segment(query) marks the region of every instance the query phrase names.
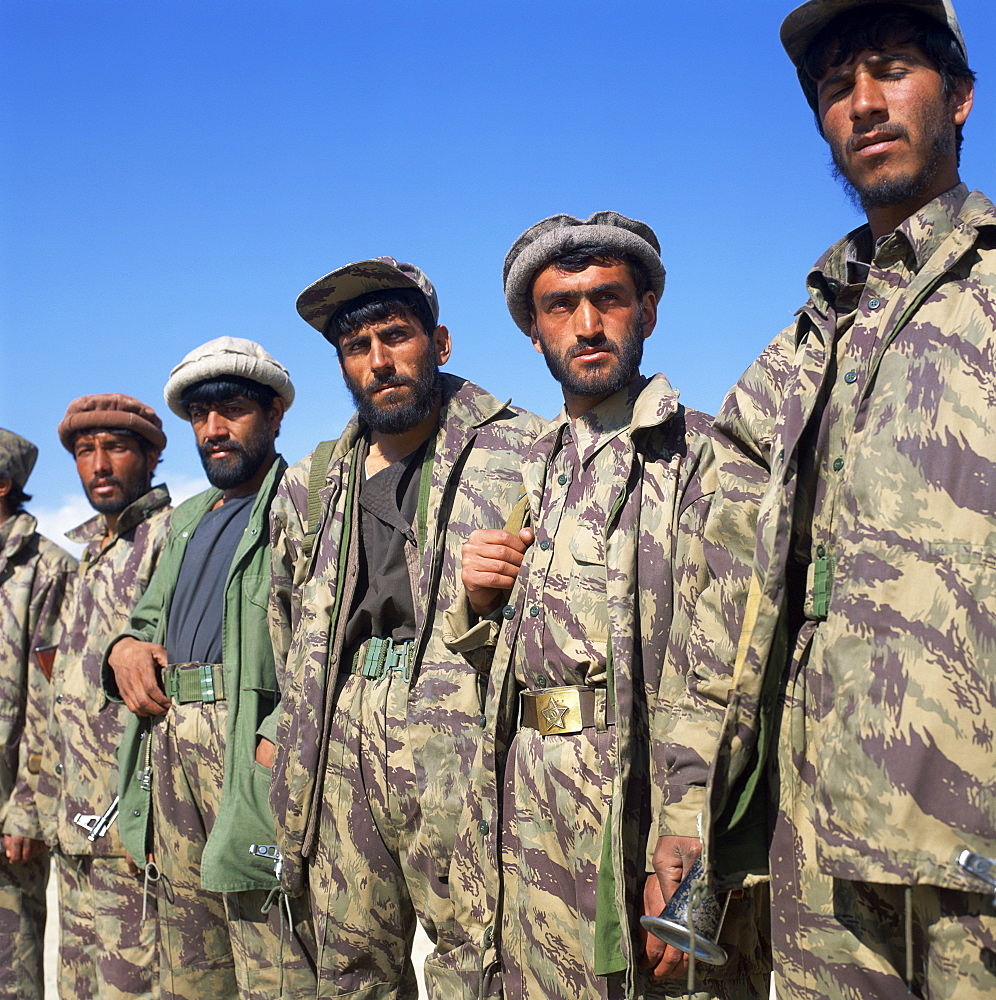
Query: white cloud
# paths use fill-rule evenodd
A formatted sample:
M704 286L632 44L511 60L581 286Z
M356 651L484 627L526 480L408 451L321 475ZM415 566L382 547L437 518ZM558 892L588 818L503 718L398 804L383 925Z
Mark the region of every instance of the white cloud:
M78 558L82 552L83 546L66 538L65 532L73 529L93 517L95 513L81 490L75 494L65 494L59 506L29 505L29 511L37 518L39 531ZM185 477L181 476L172 478L168 484L174 506L209 487L205 477Z

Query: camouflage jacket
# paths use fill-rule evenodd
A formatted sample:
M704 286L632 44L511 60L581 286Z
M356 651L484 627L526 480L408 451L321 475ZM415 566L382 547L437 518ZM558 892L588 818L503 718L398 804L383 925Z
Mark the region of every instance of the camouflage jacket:
M36 531L37 520L27 513L19 513L0 526L0 619L3 623L0 656L0 803L5 803L3 832L41 840L42 834L36 803L37 781L47 734L47 720L50 701L50 685L32 652L36 647L57 644L61 635L60 610L70 596L76 560Z
M962 847L996 858L996 746L992 713L996 695L996 442L992 429L996 348L996 208L983 196L959 185L922 209L879 245L864 287L845 305L845 247L867 235L860 229L830 249L809 276L810 300L733 388L716 423L720 440L719 487L706 535L724 555L697 608L690 655L695 668L672 729L664 831L695 836L701 816L707 864L733 880L764 857L764 848L731 851L740 861L731 864L724 849L764 831L751 823L752 806L764 810L755 781L767 753L773 712L790 640L790 619L814 630L808 669L820 704L813 764L818 858L822 871L840 878L903 884L925 883L974 891L984 888L955 863ZM814 426L846 429L822 456L812 447ZM853 310L853 325L846 334L857 353L843 354L836 342L844 309ZM747 577L738 566L753 566L752 600L747 601Z
M460 547L476 527L500 527L521 491L521 459L542 423L537 417L501 402L470 382L444 374L440 427L432 444L431 478L424 504L426 536L420 536L414 668L408 703L408 726L424 813L432 818L433 852L443 876L448 869L456 821L460 815L468 767L480 729L482 683L468 660L445 646L443 616L458 594ZM271 632L280 670L283 697L276 739L278 750L270 800L278 825L278 840L284 859L284 887L292 893L303 889L302 857L312 856L327 749L326 733L335 704L332 697L340 667L344 602L335 583L350 571L348 554L355 519L346 515L357 470L358 444L365 431L354 416L335 445L321 493L322 510L317 541L310 561L302 557L302 539L307 521L310 456L289 470L274 502L272 516L273 584L270 608Z
M657 773L662 763L653 736L686 686L682 674L661 671L668 645L683 647L695 601L706 579L700 539L714 483L709 417L679 405L677 393L662 374L636 383L629 424L604 445L598 460L604 473L578 515L598 525L596 545L578 556L603 562L606 576L608 701L615 706L616 729L613 790L610 815L611 871L599 875L609 881L614 909L605 928L616 926L596 947L616 952L628 971L629 996L633 986L636 903L646 871L653 808L649 790L659 788ZM500 892L501 783L506 753L518 723L519 691L516 675L523 613L533 588L532 573L546 573L547 552L542 550L544 513L540 508L553 450L568 416L563 412L537 441L524 467L524 481L539 540L527 553L509 605L501 614L489 685L484 733L477 757L450 882L458 917L468 938L490 946ZM563 603L574 616L583 617L590 596L586 591ZM529 664L529 671L543 674L544 664ZM599 907L599 937L603 935L603 911ZM575 534L563 541L575 547ZM606 618L604 608L593 620Z
M149 583L164 546L170 518L169 495L165 486L155 487L120 513L114 534L106 545L100 546L106 530L105 517L99 514L66 535L85 545L71 601L65 609L64 633L55 661L52 685L54 696L50 719L51 739L45 751L39 790L48 812L45 824L46 840L67 855L124 856L117 823L105 835L91 842L84 830L73 821L78 814L99 815L104 813L117 793L117 763L114 755L129 714L122 705L109 703L101 687L101 657L110 638L127 622L130 611Z
M223 785L216 820L208 834L201 861L201 884L206 890L223 892L275 887L272 860L249 855L250 844L273 844L273 823L267 804L268 772L255 762L256 732L262 720L273 712L278 696L266 616L269 585L268 510L287 463L278 455L260 487L243 536L232 559L225 588L225 604L222 617L224 689L228 708ZM147 591L132 612L128 628L105 645L105 651L124 635L165 645L170 607L187 544L201 519L221 497L223 490L211 488L185 501L174 512L166 549ZM152 814L151 791L140 781L144 744L150 729L149 720L130 715L119 749L121 812L120 824L122 841L132 858L145 857ZM103 681L109 698L120 697L105 658Z

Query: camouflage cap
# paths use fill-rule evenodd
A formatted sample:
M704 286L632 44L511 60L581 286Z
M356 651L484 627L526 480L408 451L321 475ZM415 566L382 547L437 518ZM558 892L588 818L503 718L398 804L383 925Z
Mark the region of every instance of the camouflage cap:
M809 0L789 13L781 25L780 36L783 46L795 66L799 68L810 46L820 32L837 16L852 9L868 6L870 0ZM967 61L967 49L957 18L950 0L881 0L885 4L915 10L936 20L950 30Z
M189 352L172 370L164 390L164 398L172 412L187 422L191 419L182 402L184 390L199 382L229 376L241 377L269 387L282 397L288 409L294 403L295 391L287 369L259 344L248 339L225 336L211 340Z
M63 446L72 454L77 433L94 429L129 430L145 438L160 452L166 447L167 439L163 432L161 419L151 407L128 395L120 393L107 393L82 396L72 401L57 429L58 435Z
M425 274L416 265L397 261L391 257L380 257L352 263L331 272L313 283L300 293L296 301L297 311L306 322L325 336L328 323L339 308L352 299L370 292L393 289L414 288L424 295L434 320L438 324L439 308L436 290Z
M9 476L20 490L24 489L37 459L38 449L33 443L11 431L0 428L0 476Z
M561 252L584 245L597 244L631 255L642 263L647 273L652 290L659 299L664 289L666 273L660 257L660 244L653 230L646 224L611 211L601 211L584 220L565 214L555 215L540 221L520 235L506 255L503 270L503 280L507 306L517 326L528 335L531 327L530 288L535 275Z

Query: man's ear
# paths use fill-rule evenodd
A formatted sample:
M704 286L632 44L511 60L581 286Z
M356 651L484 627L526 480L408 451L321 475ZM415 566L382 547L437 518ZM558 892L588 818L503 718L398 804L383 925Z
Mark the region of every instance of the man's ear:
M952 123L956 126L963 125L969 116L974 102L974 82L970 80L963 80L956 86L949 99L949 105L951 112Z
M271 430L275 435L279 430L281 422L287 408L286 402L282 396L278 395L273 398L269 411L267 413L267 421Z
M648 291L643 295L642 302L642 321L643 335L644 339L648 338L653 332L655 328L657 320L657 298L654 292Z
M433 342L437 365L444 365L448 360L451 354L451 338L448 329L445 325L438 325L430 336Z

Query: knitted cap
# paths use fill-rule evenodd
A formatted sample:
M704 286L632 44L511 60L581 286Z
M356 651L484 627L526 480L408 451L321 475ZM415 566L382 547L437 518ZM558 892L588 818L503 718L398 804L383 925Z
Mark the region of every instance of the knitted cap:
M566 214L551 216L530 227L514 242L505 259L503 271L503 279L507 306L517 326L528 335L530 331L530 310L529 291L535 275L560 253L587 244L598 244L633 256L643 264L650 281L651 289L659 299L663 291L666 275L660 256L660 244L653 230L645 224L611 211L594 212L586 221Z
M238 376L270 387L283 398L288 409L295 399L295 391L288 372L271 354L258 344L247 339L226 336L211 340L188 353L179 364L174 367L164 389L164 397L170 409L183 420L189 421L189 416L182 404L183 393L189 387L202 381L230 376Z
M10 477L19 489L23 491L36 461L38 453L37 447L26 439L6 429L0 429L0 475Z
M142 436L160 452L166 447L167 439L163 432L161 419L151 407L130 396L118 392L83 396L72 401L57 429L60 440L64 447L72 454L76 433L99 428L130 430Z

